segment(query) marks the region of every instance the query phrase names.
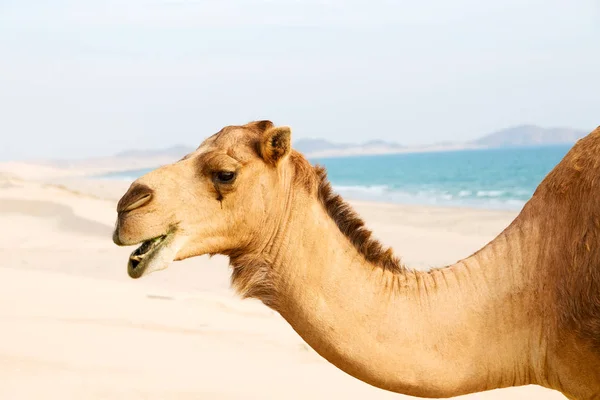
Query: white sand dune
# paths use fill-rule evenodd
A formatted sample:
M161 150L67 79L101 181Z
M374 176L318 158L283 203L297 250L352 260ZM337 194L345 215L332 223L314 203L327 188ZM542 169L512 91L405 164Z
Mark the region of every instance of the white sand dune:
M111 240L116 201L127 185L105 182L99 186L83 180L70 180L61 187L17 178L15 172L0 174L0 313L0 399L362 399L399 399L407 397L374 388L347 375L324 360L308 347L281 317L257 302L237 299L228 288L228 271L226 259L201 257L177 263L167 270L140 280L132 280L126 276L125 262L131 249L116 247ZM356 203L356 207L381 239L394 247L407 263L421 267L437 266L452 262L475 250L492 238L514 217L514 213ZM464 397L472 399L562 399L559 393L532 386L493 391ZM31 167L26 178L39 177Z

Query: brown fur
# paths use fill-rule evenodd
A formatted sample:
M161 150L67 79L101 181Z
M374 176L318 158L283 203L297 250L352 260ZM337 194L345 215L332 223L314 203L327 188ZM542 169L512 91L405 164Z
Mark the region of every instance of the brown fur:
M260 154L266 162L272 165L276 165L285 156L290 152L291 140L291 131L289 127L282 126L284 127L275 127L267 129L263 134L260 144Z
M600 127L578 142L549 174L539 186L531 200L524 210L524 214L537 220L542 231L546 234L541 245L541 252L537 263L547 285L551 288L552 302L556 308L558 329L562 331L576 332L577 336L586 341L600 354Z
M246 127L255 130L259 132L264 132L268 129L272 128L275 125L269 120L261 120L257 121L254 121L249 123L244 126Z
M247 255L233 254L230 257L230 264L232 268L232 274L230 280L232 286L236 292L243 298L254 298L259 300L274 310L278 310L276 286L274 284L275 280L273 276L274 272L272 268L260 257L251 254Z

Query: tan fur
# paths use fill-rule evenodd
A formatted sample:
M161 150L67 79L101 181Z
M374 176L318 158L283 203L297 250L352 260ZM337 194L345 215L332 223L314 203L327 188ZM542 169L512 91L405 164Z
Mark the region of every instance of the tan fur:
M122 199L114 241L120 245L132 244L170 232L185 240L175 259L218 253L230 256L232 268L232 286L244 297L257 298L278 311L315 350L333 364L361 380L385 389L422 397L446 397L509 386L536 384L559 390L575 400L600 398L600 175L600 128L578 142L541 184L518 217L496 239L471 256L451 266L421 273L405 268L389 249L383 247L347 203L332 190L323 167L313 167L301 154L290 149L290 130L286 127L274 127L270 121L256 121L246 125L226 127L208 139L196 151L175 164L159 168L136 181ZM230 184L214 181L215 172L236 170L237 178Z

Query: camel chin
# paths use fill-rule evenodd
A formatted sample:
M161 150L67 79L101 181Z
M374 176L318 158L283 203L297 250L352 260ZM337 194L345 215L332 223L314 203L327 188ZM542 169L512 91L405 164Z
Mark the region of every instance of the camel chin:
M144 241L137 249L132 252L128 260L127 270L130 277L136 279L149 274L153 272L165 269L173 262L177 253L183 245L181 238L173 233L170 233Z

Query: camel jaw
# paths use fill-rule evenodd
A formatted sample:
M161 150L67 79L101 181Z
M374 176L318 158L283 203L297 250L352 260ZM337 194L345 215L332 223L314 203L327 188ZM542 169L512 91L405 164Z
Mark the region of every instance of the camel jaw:
M130 277L136 279L156 271L166 269L174 259L181 246L177 242L175 235L170 233L144 241L137 249L132 252L128 260L127 271Z

